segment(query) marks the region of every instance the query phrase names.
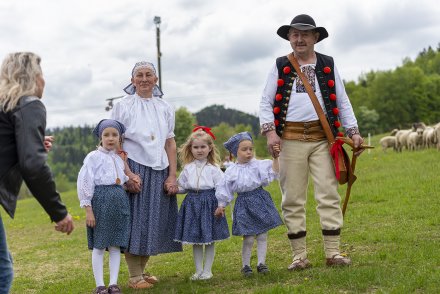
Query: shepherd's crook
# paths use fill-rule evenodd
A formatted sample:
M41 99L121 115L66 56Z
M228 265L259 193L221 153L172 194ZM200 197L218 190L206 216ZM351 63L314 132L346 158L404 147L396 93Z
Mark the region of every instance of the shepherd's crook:
M351 162L351 166L352 172L349 176L346 193L342 209L343 218L345 216L345 212L347 207L351 191L351 188L356 178L354 176L355 169L357 157L354 153L358 151L361 149L371 149L375 147L367 145L362 144L359 148L355 148L353 142L350 138L344 137L338 137L335 139L340 139L345 143L352 147L353 154Z

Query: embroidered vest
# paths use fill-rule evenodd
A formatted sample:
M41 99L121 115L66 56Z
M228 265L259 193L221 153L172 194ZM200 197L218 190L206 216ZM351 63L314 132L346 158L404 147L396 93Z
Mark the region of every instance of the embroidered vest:
M336 101L336 94L334 68L334 62L332 57L316 52L317 60L315 72L324 103L326 116L334 136L341 136L344 134L338 131L341 124L338 118L339 109L337 108ZM292 91L293 83L296 77L299 79L298 75L286 56L282 56L277 58L276 62L279 78L277 82L278 86L275 98L273 111L275 119L274 122L278 136L282 136L285 124L288 106Z

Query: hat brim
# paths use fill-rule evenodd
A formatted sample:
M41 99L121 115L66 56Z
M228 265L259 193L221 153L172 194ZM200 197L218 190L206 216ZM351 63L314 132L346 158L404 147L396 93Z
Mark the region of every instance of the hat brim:
M277 30L277 34L282 38L289 41L288 36L287 38L288 33L291 28L295 28L299 30L315 30L319 33L319 37L316 43L317 43L324 39L328 37L328 33L326 29L323 27L316 27L305 25L283 25Z

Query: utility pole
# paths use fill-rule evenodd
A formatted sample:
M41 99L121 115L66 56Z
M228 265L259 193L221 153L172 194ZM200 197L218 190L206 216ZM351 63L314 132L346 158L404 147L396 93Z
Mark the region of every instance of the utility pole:
M157 61L158 69L159 87L163 90L161 82L162 82L161 71L161 61L160 42L160 27L161 19L159 16L155 16L153 20L156 26L156 35L157 51L157 55L158 63Z

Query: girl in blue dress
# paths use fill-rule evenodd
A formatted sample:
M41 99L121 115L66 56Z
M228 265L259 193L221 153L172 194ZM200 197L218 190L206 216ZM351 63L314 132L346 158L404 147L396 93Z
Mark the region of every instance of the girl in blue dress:
M224 216L225 207L234 199L234 193L238 194L233 211L232 235L243 236L242 257L242 272L244 276L248 276L252 275L252 269L250 266L250 261L253 244L255 239L257 240L257 252L258 262L257 269L258 273L264 274L269 271L265 261L267 249L267 232L283 223L269 193L262 188L279 177L278 159L270 160L258 160L254 158L253 141L249 132L242 132L231 137L224 145L236 159L236 163L226 169L224 178L216 191L216 196L218 200L219 206L216 211L216 216Z
M179 157L184 167L178 179L179 189L179 193L188 193L182 203L179 211L174 240L185 244L189 244L193 245L193 256L196 268L196 272L191 276L191 280L207 280L213 277L211 268L214 260L215 250L214 243L221 240L229 238L229 232L227 222L224 216L215 217L214 214L218 204L215 194L215 190L223 178L223 173L218 165L219 159L218 153L214 141L215 137L208 127L198 126L179 149ZM203 266L203 259L206 260Z
M127 249L129 238L129 232L130 210L128 197L123 187L128 178L124 172L124 162L117 153L122 136L125 131L125 126L116 120L106 119L99 122L93 132L101 141L98 148L87 155L78 176L77 189L80 207L85 208L86 216L88 247L92 252L92 266L96 284L95 293L101 294L110 293L121 293L117 283L119 271L121 251ZM105 286L103 274L104 251L109 250L109 266L110 278L108 290Z

